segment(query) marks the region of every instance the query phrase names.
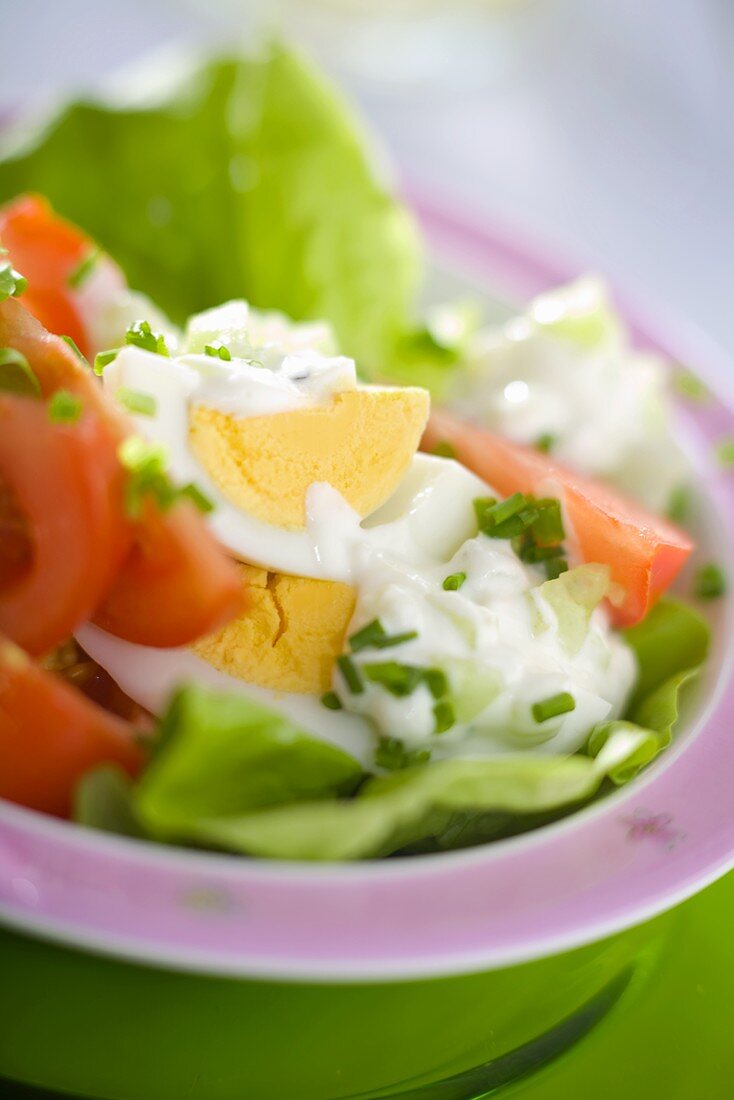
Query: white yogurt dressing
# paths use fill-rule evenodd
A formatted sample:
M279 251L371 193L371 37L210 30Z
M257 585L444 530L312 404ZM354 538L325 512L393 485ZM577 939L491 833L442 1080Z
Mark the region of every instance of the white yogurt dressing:
M83 647L140 703L159 712L174 686L188 678L240 692L281 710L308 731L342 747L369 767L379 737L397 737L409 748L430 748L433 758L483 756L523 749L549 754L578 751L595 724L621 715L636 674L633 654L612 630L603 607L591 612L580 640L570 648L554 605L544 598L540 569L522 564L507 541L477 535L473 503L478 496L496 495L485 483L454 461L417 453L395 494L372 515L363 520L329 484L312 484L306 495L306 530L292 532L255 520L229 503L199 464L189 448L189 409L193 402L244 417L310 406L357 385L353 361L327 354L329 330L305 332L276 315L256 318L243 303L232 303L191 320L177 354L169 359L127 346L105 370L104 382L113 394L122 386L153 396L157 405L154 417L135 417L140 433L166 445L175 480L197 483L216 505L209 521L216 535L236 556L274 571L352 583L359 595L349 634L377 618L388 634L417 631L417 637L393 649L361 651L353 657L358 668L381 660L443 671L455 720L447 731L436 733L435 699L424 682L408 695L396 697L381 684L366 681L363 693L350 692L340 672L334 671L334 686L344 710L328 711L315 697L267 691L216 671L186 650L157 651L127 644L88 626L78 636ZM532 716L533 705L565 691L574 697L574 709L540 723ZM229 348L230 361L200 353L217 340ZM461 572L468 578L458 591L443 591L445 576ZM322 351L305 345L318 338Z
M607 477L655 509L663 508L684 471L668 426L671 419L664 362L657 356L635 350L612 310L602 281L588 277L534 300L526 314L514 318L502 327L482 330L469 341L465 364L450 404L457 412L519 442L533 445L544 437L551 437L553 456L583 473Z

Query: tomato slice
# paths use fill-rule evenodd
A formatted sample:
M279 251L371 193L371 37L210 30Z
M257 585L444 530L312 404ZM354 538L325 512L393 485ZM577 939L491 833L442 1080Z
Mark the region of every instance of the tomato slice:
M136 731L134 727L94 704L57 676L34 665L20 648L0 637L0 796L31 808L62 816L70 814L75 784L87 770L101 763L115 763L134 776L144 764L144 752L135 739Z
M562 467L543 453L515 443L472 425L443 410L432 412L421 446L428 452L441 442L449 443L460 461L504 496L517 491L549 493L549 486L558 485L583 561L609 564L612 577L625 591L625 599L611 610L613 619L618 626L629 626L641 621L659 596L670 586L692 552L693 544L686 534L665 520L650 513L605 486Z
M94 248L94 242L79 229L55 214L47 200L37 195L23 195L0 209L0 241L9 254L12 263L29 282L23 296L24 305L51 332L70 336L86 356L90 350L85 326L68 279Z
M95 616L95 622L104 629L131 642L158 647L173 647L185 644L214 631L245 609L240 578L234 564L206 531L202 532L202 520L192 505L183 501L163 515L149 503L132 550L109 593Z
M236 567L208 529L202 516L186 502L163 514L150 503L133 527L134 548L120 566L114 584L99 610L99 623L126 640L157 646L183 645L218 627L231 616L243 610L241 582ZM48 334L18 301L8 300L0 305L0 343L20 350L29 361L46 396L62 387L82 397L117 446L133 430L130 422L107 400L100 385L69 347L57 337Z
M117 458L117 442L104 421L86 411L75 424L52 424L45 404L39 400L0 394L0 480L5 500L5 527L11 524L13 508L17 511L16 533L10 569L4 556L0 576L0 631L34 655L42 654L68 637L77 626L88 619L110 586L129 549L133 534L123 512L123 472ZM28 542L25 554L18 551L24 535Z

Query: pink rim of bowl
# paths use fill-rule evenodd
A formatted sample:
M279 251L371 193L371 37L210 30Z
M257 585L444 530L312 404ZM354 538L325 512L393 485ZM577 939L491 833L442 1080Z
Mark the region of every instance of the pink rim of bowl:
M392 861L345 865L281 864L171 849L93 832L0 802L0 920L43 936L133 960L210 973L291 980L385 980L461 973L517 964L597 940L645 920L687 898L734 866L734 736L734 685L728 653L717 654L718 669L705 712L680 745L627 788L561 822L514 839L464 851ZM412 200L437 256L512 296L527 297L579 273L579 266L561 263L493 227L477 225L428 200ZM714 391L726 385L731 363L702 337L657 312L656 321L623 307L640 343L695 365ZM687 411L693 432L708 443L734 433L734 414L715 398ZM714 507L721 517L734 516L734 474L715 469L713 461L705 471ZM731 637L730 608L720 634ZM721 550L731 558L731 536Z

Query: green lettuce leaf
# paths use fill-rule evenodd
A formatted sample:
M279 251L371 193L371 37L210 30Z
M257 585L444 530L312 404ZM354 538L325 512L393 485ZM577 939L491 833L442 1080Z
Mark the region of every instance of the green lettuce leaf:
M639 676L630 707L630 717L635 721L640 721L636 708L658 688L677 674L697 668L706 659L710 641L710 628L705 618L687 604L666 596L657 603L641 623L625 631L625 639L637 656Z
M199 839L198 822L214 816L224 817L288 803L352 793L362 777L361 767L350 755L297 729L288 719L240 695L219 694L193 685L177 691L163 720L153 758L135 788L133 798L134 815L153 837Z
M613 733L595 758L580 755L557 757L527 754L482 760L451 760L405 770L367 781L357 798L284 805L245 815L200 819L196 823L196 838L205 844L261 856L309 860L345 860L386 855L447 827L456 813L469 809L523 815L575 805L592 797L606 775L623 767L627 759L638 753L647 733L633 729Z
M708 626L697 612L669 598L658 605L649 622L628 632L647 691L637 692L625 719L604 723L592 731L585 752L566 757L526 753L486 759L440 761L365 780L357 762L342 751L306 735L281 716L238 695L229 696L190 686L177 693L164 719L151 763L130 794L125 780L112 769L99 769L83 781L77 797L77 818L96 827L134 834L141 826L150 837L266 857L311 860L345 860L462 847L533 828L571 812L608 786L626 784L670 743L683 689L693 678L708 649Z
M344 351L374 368L406 327L420 269L418 237L411 217L377 178L373 158L358 124L338 93L297 54L276 43L252 56L180 64L170 75L154 74L167 85L151 102L73 102L30 135L23 130L0 147L0 202L28 189L46 194L58 211L86 229L122 265L132 286L147 293L174 321L231 298L244 297L257 306L281 309L296 319L321 318L331 320Z
M104 831L135 837L143 837L145 832L135 815L131 804L132 784L128 776L117 765L101 765L85 775L78 784L75 793L74 818L81 824Z

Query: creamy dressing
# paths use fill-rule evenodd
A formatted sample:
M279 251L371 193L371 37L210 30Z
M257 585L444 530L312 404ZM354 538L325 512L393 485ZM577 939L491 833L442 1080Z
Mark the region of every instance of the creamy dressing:
M255 519L230 504L197 461L189 445L190 408L198 404L244 418L309 407L357 385L354 362L329 354L329 331L303 332L309 326L288 326L279 315L256 316L240 301L192 318L173 357L155 355L129 345L105 369L104 383L113 396L122 386L154 397L155 415L134 417L140 433L166 445L174 480L197 483L216 506L208 521L216 535L235 556L272 571L351 583L357 590L357 605L348 636L377 618L389 635L415 631L418 636L390 649L364 649L352 656L365 685L361 693L352 692L337 668L332 683L344 709L328 710L315 697L267 691L217 671L187 650L160 651L127 644L86 626L78 640L134 700L159 712L176 684L191 679L245 694L282 712L312 734L341 747L371 768L379 738L398 737L408 749L429 749L432 759L485 756L508 752L572 753L582 747L593 725L621 715L636 675L633 654L612 630L603 606L588 611L572 645L562 622L563 604L546 598L541 569L521 563L508 541L478 535L473 500L493 493L490 487L455 461L417 453L400 485L385 505L363 520L328 483L312 483L306 494L306 529L291 532ZM450 728L437 733L436 698L425 681L399 697L368 677L366 666L379 661L441 671L446 679L445 701L452 709ZM527 332L508 339L522 354L509 369L502 399L517 407L532 398L512 385L531 386L530 368L516 377L531 342L542 337ZM574 709L539 722L532 706L561 693L571 694ZM467 576L458 591L444 591L444 578L458 572ZM201 353L218 342L229 350L230 360ZM305 345L320 338L321 351ZM565 358L557 373L557 385L565 369ZM573 538L565 542L573 557Z
M656 510L664 507L684 468L669 430L670 412L664 362L657 356L635 350L612 311L602 282L589 277L534 300L527 314L514 318L502 327L482 330L468 342L465 364L458 377L451 404L457 412L519 442L533 445L542 440L550 443L553 456L581 472L612 479Z

